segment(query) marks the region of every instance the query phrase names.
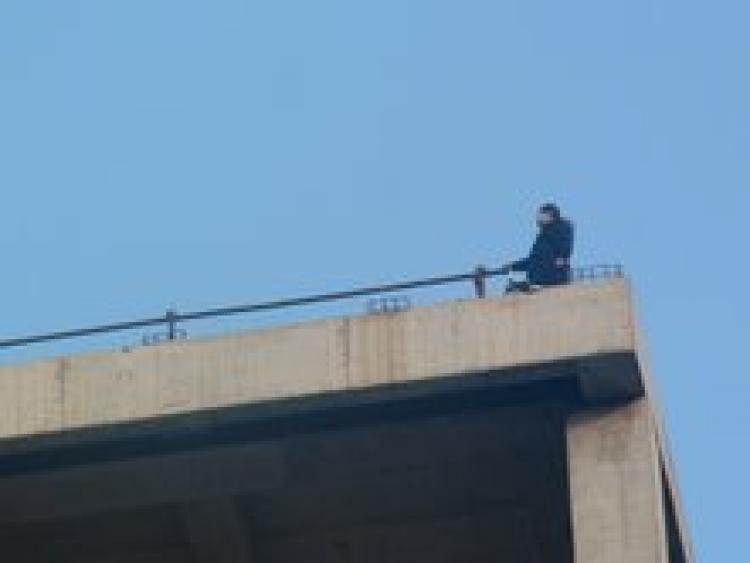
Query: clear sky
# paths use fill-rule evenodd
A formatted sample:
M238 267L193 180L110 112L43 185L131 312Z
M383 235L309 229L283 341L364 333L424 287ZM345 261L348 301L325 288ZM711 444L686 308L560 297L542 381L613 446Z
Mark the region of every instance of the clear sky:
M371 283L467 270L480 262L494 265L524 253L533 235L532 211L541 200L555 199L578 224L578 263L623 261L634 280L650 343L692 531L701 562L740 561L745 550L749 492L747 331L749 256L747 250L748 179L750 4L744 1L648 0L374 0L210 0L1 0L0 5L0 243L3 255L0 332L6 336L159 313L170 305L185 309L260 300ZM31 352L4 352L3 362L64 351L49 347Z

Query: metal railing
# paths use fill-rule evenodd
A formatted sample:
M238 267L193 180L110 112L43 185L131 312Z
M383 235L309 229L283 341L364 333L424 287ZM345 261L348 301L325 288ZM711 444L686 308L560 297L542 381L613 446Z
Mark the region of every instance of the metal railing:
M606 279L623 278L625 275L623 266L620 264L600 264L588 266L572 268L572 282L602 279Z
M179 312L173 309L167 310L164 315L133 320L7 339L0 339L0 349L13 348L48 342L68 340L104 334L109 334L159 326L166 328L165 340L171 341L186 337L186 332L178 327L179 323L291 308L370 296L381 296L407 290L471 282L477 299L487 297L487 280L507 274L503 268L490 268L480 265L472 272L358 288L350 290L326 293L259 303L216 308L190 312ZM572 281L578 281L624 277L623 267L619 265L597 265L572 269ZM371 300L368 304L368 312L397 312L408 309L409 299L399 296L394 298ZM145 344L159 342L159 338L144 338Z

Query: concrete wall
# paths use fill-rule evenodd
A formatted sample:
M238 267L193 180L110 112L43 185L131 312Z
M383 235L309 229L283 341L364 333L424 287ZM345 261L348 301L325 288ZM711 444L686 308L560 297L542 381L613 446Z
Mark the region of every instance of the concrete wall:
M645 397L625 405L598 409L573 415L567 425L571 507L575 563L669 563L660 451L653 414Z
M574 285L534 295L448 302L396 314L370 315L301 324L201 340L77 356L0 368L0 439L211 408L334 391L341 391L526 365L635 349L629 286L623 281L606 283Z

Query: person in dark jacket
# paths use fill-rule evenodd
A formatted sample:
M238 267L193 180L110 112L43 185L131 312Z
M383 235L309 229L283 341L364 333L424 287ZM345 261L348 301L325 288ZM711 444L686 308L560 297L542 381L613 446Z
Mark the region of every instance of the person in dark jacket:
M527 273L527 284L512 283L508 290L527 290L534 286L553 286L567 284L571 278L571 267L570 262L573 251L574 237L574 229L572 223L561 215L559 207L551 202L540 206L537 215L537 221L539 232L528 256L504 266L502 270L506 274L512 271Z

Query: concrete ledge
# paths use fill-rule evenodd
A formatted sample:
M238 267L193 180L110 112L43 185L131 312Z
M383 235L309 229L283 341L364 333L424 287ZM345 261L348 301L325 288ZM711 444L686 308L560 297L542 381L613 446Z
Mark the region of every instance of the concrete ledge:
M105 352L0 368L0 439L149 419L169 415L329 393L382 388L467 374L480 374L500 378L509 370L564 361L576 363L583 395L595 402L631 396L642 391L629 285L623 280L574 285L521 296L447 302L394 314L367 315L306 323L203 340L178 342L126 351ZM613 355L622 359L618 362L608 361Z
M624 280L571 285L529 295L446 302L398 313L363 315L121 351L109 351L0 368L0 499L7 510L0 516L2 552L12 560L59 561L63 552L80 561L132 561L145 552L147 560L245 561L251 552L262 554L258 560L331 561L355 553L378 553L390 541L392 554L417 553L416 561L427 561L454 548L457 560L600 561L693 562L664 433L649 380L649 367L635 322L630 287ZM89 559L78 557L82 544L92 551Z

